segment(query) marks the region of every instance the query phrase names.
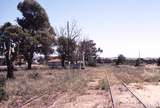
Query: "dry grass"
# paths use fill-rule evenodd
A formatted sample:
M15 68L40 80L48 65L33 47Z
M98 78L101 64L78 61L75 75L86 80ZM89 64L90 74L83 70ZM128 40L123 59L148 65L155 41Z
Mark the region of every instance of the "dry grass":
M48 96L52 94L52 95L57 93L58 92L65 92L70 93L74 92L82 94L83 92L87 82L87 80L83 78L80 71L73 70L67 71L69 70L59 70L41 69L36 69L32 70L27 70L19 71L15 72L16 79L6 81L6 91L9 97L8 101L4 101L0 103L1 104L8 107L9 108L14 108L19 106L26 102L28 100L34 97L39 96L43 94L47 94ZM43 101L48 100L48 97L42 97Z
M84 93L88 82L92 82L92 80L100 79L99 84L99 89L104 90L108 90L108 83L106 80L106 71L114 72L117 76L121 78L125 83L148 82L159 82L160 80L160 68L157 67L153 69L153 67L147 67L141 66L143 67L125 66L121 66L117 67L108 65L108 66L99 67L93 68L87 68L87 70L53 70L44 68L29 70L22 70L15 72L16 79L12 80L8 80L6 83L6 91L9 97L10 98L6 101L1 101L0 106L5 106L8 108L14 108L21 105L27 101L27 100L37 96L39 96L45 93L47 94L43 97L42 97L40 102L38 103L42 103L46 105L51 104L55 94L58 93L63 93L74 94L72 93L82 94ZM117 83L117 79L112 78L109 80L115 80L115 83Z
M67 70L66 73L60 74L56 74L55 77L56 86L58 90L66 92L77 92L81 93L83 92L85 87L86 87L87 81L83 76L82 78L82 73L79 72L81 71L75 70Z
M107 80L105 79L103 79L99 81L99 88L100 90L104 90L108 91L109 89L109 85Z
M111 71L115 73L115 75L119 77L121 79L126 83L128 84L131 83L135 83L140 82L138 83L147 82L160 82L160 70L159 68L154 66L155 67L151 66L143 66L139 67L129 66L125 66L121 65L123 66L115 67L114 66L108 67Z

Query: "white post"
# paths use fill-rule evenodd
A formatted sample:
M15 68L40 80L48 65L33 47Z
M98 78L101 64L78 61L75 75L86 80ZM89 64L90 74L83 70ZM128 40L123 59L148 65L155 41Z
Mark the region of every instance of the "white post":
M85 57L84 56L85 52L83 52L82 57L83 63L84 69L85 67Z

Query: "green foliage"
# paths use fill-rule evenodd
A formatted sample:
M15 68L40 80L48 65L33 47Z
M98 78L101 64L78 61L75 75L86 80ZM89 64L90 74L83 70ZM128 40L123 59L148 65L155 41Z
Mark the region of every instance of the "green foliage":
M157 65L160 66L160 58L158 58L157 61Z
M51 30L49 22L48 17L45 11L41 6L36 0L23 0L25 1L21 2L17 5L17 9L22 13L23 17L22 19L18 18L17 21L20 26L26 29L32 31L30 32L34 32L40 30L44 30L46 28L50 28Z
M74 62L75 57L74 59L75 55L76 57L75 52L77 45L76 41L71 39L72 38L64 37L66 36L62 36L58 38L58 41L57 50L62 59L62 64L64 67L64 61L67 60L72 62L73 60Z
M67 37L62 36L58 38L58 46L57 50L61 57L65 58L66 60L67 58L66 57L68 56L68 51L69 53L68 48L68 41Z
M120 54L118 57L117 62L116 60L116 65L123 64L124 64L125 60L126 62L126 57L124 55Z
M137 58L135 66L140 66L141 62L142 62L140 58Z
M77 37L78 39L81 35L81 29L78 28L77 23L73 22L71 24L68 22L67 21L67 26L60 28L60 29L57 34L58 34L59 38L58 36L57 47L57 51L61 57L62 59L62 65L64 68L64 61L66 60L71 62L72 63L77 60L78 56L77 51L78 46Z
M21 52L25 57L28 63L28 68L30 69L31 67L33 55L34 52L36 52L44 54L47 60L48 53L49 55L51 52L51 47L54 41L54 40L55 33L49 22L49 20L47 14L44 9L37 1L33 0L23 0L25 1L21 2L17 5L17 9L22 13L23 17L21 18L17 18L17 21L18 23L23 29L27 34L25 34L23 35L23 39L21 43Z
M109 86L107 81L103 79L104 80L100 80L99 84L99 88L102 90L104 90L108 91L109 90Z
M0 28L0 37L1 43L0 45L2 53L5 55L7 67L7 78L14 78L13 70L14 66L13 68L13 63L16 58L18 51L18 46L20 42L19 36L20 37L22 33L23 32L21 28L15 25L12 25L12 24L8 22L6 23L2 26Z
M88 64L92 66L95 66L96 64L96 60L98 55L96 54L99 52L103 52L99 47L97 50L96 45L96 43L92 40L85 40L81 41L79 46L80 54L84 54L84 58L86 62L87 61Z
M38 34L37 39L39 43L38 49L40 50L37 52L44 54L46 56L51 53L53 53L53 49L51 48L53 44L54 41L55 43L54 37L52 37L52 36L49 32L43 31L42 31L38 32Z

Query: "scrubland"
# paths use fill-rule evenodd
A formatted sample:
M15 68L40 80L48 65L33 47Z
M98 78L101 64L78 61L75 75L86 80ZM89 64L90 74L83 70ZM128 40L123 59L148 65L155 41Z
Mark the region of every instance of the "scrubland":
M106 72L113 72L118 78L122 80L135 91L144 89L146 82L150 86L153 84L159 86L160 76L160 68L155 65L148 65L136 67L127 65L122 65L118 66L112 65L100 65L96 67L87 67L86 69L82 70L49 69L50 68L36 68L29 70L20 69L17 71L15 73L16 78L11 80L6 80L5 85L6 98L0 102L0 108L14 108L21 107L25 108L29 107L34 108L49 108L47 107L54 108L77 108L84 105L84 108L94 108L102 106L103 108L107 108L111 107L111 103L109 93L109 87L108 82L106 76ZM1 72L1 77L5 76L6 72ZM90 106L86 106L87 101ZM142 90L141 92L137 91L142 94ZM156 88L155 91L156 93Z

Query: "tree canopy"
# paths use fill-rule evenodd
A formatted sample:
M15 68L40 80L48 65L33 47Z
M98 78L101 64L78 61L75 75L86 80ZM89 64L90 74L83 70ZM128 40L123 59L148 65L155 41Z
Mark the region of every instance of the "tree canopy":
M97 53L100 52L100 53L104 51L99 48L96 48L96 43L92 40L84 40L80 42L79 46L80 54L84 54L84 57L85 61L89 63L89 64L92 63L90 64L95 64L97 56L98 56Z
M124 55L120 54L119 56L118 54L118 58L116 62L117 65L122 64L126 61L126 57Z
M53 53L53 47L56 42L57 46L57 50L59 54L62 59L62 64L64 67L64 63L66 59L69 63L73 63L79 61L83 59L88 62L93 58L96 62L97 54L98 52L102 52L101 48L96 49L96 44L93 40L89 40L79 41L79 39L82 35L81 29L79 28L77 23L75 21L71 22L72 23L67 22L66 26L60 28L60 30L56 33L55 32L49 21L48 15L47 14L44 8L35 0L24 0L20 2L19 2L17 6L17 8L21 13L22 15L21 19L20 17L16 19L18 25L13 25L9 22L5 23L4 25L0 26L0 55L4 55L6 60L7 68L7 77L10 78L14 78L14 74L13 71L14 67L13 63L18 56L22 56L22 54L24 58L28 64L28 69L31 69L33 58L34 53L40 53L45 55L45 60L47 61L49 54ZM57 33L58 37L56 41L55 37Z
M17 9L22 13L23 17L21 18L17 18L18 25L19 24L22 28L23 30L28 32L31 35L26 35L23 39L24 43L22 43L22 53L25 57L28 62L28 69L31 69L31 66L34 52L39 52L44 54L46 59L48 55L51 50L51 46L54 41L55 33L52 26L50 25L49 20L47 14L44 9L37 1L33 0L23 0L25 1L21 2L17 5ZM26 45L27 43L27 47Z
M23 32L22 30L19 26L13 25L10 23L8 22L6 23L2 26L0 28L0 35L1 45L0 43L1 47L1 51L3 51L3 55L4 54L6 58L7 68L7 78L14 78L13 69L14 68L13 65L14 60L15 60L18 53L19 46L20 40L20 35L21 37Z

